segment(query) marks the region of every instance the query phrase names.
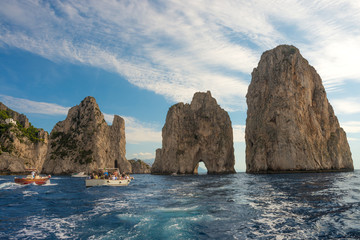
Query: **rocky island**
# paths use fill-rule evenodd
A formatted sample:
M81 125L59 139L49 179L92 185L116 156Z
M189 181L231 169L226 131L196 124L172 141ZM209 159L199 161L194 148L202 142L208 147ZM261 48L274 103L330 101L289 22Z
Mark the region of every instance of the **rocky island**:
M303 58L298 49L293 46L282 45L271 50L264 52L258 65L253 71L251 83L248 88L247 99L248 106L246 124L246 172L251 173L257 173L307 171L348 171L354 169L350 150L344 130L340 126L333 109L328 100L320 77L312 66Z
M127 161L131 162L130 163L132 168L132 174L150 174L151 172L151 168L148 164L143 161L139 159L132 159Z
M42 129L33 127L25 115L17 113L0 102L0 172L5 174L12 173L24 173L25 169L32 168L41 169L46 157L48 140L48 133Z
M67 118L63 121L57 123L51 132L49 140L49 147L46 159L43 166L42 172L54 174L67 174L82 171L91 171L106 167L119 167L121 172L131 172L131 165L125 157L126 152L125 147L126 142L125 137L125 121L120 117L115 115L111 127L107 124L96 102L95 98L91 97L86 97L79 105L71 108L68 113Z
M156 157L151 169L151 174L196 174L198 168L199 162L204 162L209 174L235 173L234 165L235 163L233 143L233 135L231 122L228 113L220 107L209 91L205 93L199 92L194 94L191 104L178 103L172 106L169 110L166 118L166 122L162 130L162 148L156 150Z

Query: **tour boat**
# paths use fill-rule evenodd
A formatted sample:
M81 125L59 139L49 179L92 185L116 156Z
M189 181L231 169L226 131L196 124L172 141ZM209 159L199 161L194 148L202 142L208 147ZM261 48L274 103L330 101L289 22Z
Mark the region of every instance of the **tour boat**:
M117 180L103 179L86 179L86 187L101 186L126 186L132 181L129 179L121 179Z
M102 178L106 176L100 176L100 178L93 178L89 177L89 178L85 180L86 186L86 187L101 186L126 186L130 183L133 178L129 177L124 177L118 176L117 179L110 178L108 179ZM109 172L112 171L113 173L116 172L120 175L120 172L118 168L105 168L103 169L99 169L99 171L103 172L102 174L108 173L109 176Z
M37 185L43 185L49 182L51 177L50 175L48 176L37 176L33 177L32 175L29 175L24 178L19 178L15 177L14 179L15 183L21 184L24 185L34 183Z
M80 173L74 173L70 176L73 177L88 177L88 175L83 172L78 172Z

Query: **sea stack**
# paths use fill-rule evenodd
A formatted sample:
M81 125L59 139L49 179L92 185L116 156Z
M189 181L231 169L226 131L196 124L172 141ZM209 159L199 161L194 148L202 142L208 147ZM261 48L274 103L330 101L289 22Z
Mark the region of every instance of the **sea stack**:
M66 174L83 171L91 171L106 167L111 168L116 167L120 168L120 171L130 173L131 171L131 165L125 157L126 152L125 147L126 142L125 137L125 123L123 119L115 114L112 126L109 126L104 119L104 115L101 112L95 98L91 97L86 97L78 106L72 107L69 111L66 119L56 124L50 135L48 154L43 166L43 172L54 174Z
M340 126L333 109L328 100L320 77L315 70L301 55L298 49L294 46L282 45L271 50L264 52L258 65L252 72L252 78L246 97L248 106L245 137L246 141L246 172L251 173L320 171L350 171L354 169L350 150L344 130Z
M155 161L151 169L151 174L197 174L199 162L204 162L209 174L214 174L235 173L234 167L235 161L234 154L232 125L228 113L219 106L209 91L205 93L199 92L194 94L191 104L178 103L172 106L169 110L166 118L166 122L162 130L162 149L157 149Z

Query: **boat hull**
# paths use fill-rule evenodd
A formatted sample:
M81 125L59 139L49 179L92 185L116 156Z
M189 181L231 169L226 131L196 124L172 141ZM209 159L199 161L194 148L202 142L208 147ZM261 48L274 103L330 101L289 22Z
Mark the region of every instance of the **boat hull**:
M102 179L87 179L85 180L86 184L86 187L101 186L126 186L132 181L129 179L114 180Z
M45 177L47 178L32 179L26 178L16 178L14 179L15 183L25 185L35 183L37 185L43 185L49 182L49 178Z
M80 173L75 173L70 176L73 177L78 177L83 178L84 177L88 177L88 175L83 172L78 172Z

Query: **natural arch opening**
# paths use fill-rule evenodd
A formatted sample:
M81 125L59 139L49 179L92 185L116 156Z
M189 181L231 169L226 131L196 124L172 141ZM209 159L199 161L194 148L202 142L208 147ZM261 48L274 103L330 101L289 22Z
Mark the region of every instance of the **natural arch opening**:
M196 166L194 170L194 173L197 174L207 174L208 172L207 168L204 162L202 161L200 161Z
M118 168L118 161L116 159L114 162L114 168Z

